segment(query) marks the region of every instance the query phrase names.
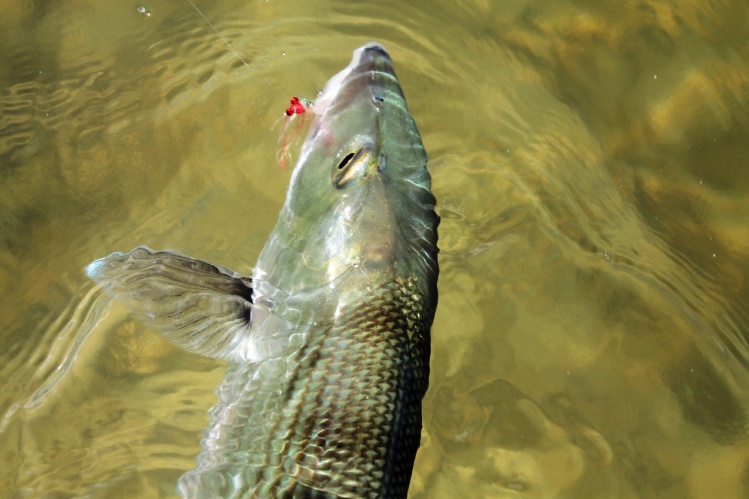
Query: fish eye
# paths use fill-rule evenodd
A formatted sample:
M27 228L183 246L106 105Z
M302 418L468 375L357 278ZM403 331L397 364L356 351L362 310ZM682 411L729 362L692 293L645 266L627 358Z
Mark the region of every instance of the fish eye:
M339 171L340 170L344 169L349 162L354 157L356 153L355 152L351 152L345 156L338 166Z
M339 189L346 187L367 176L370 171L376 166L375 158L371 150L365 147L350 151L344 156L338 164L334 166L332 174L334 186Z

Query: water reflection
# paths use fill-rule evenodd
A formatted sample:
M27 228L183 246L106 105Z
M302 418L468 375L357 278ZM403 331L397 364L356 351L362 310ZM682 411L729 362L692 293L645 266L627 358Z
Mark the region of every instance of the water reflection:
M37 496L173 496L177 476L191 468L224 365L179 352L92 291L81 269L95 257L140 245L178 249L248 273L276 218L289 177L274 164L280 128L276 123L291 95L314 98L317 89L363 42L376 38L391 50L409 105L423 134L442 217L440 305L433 333L433 374L425 405L424 439L411 489L412 497L745 497L749 492L747 417L749 295L747 189L749 75L747 5L717 0L568 3L518 0L509 2L365 3L244 2L197 5L249 65L239 60L187 2L144 4L152 16L141 15L134 5L111 2L94 5L9 2L0 22L0 256L0 424L0 489Z

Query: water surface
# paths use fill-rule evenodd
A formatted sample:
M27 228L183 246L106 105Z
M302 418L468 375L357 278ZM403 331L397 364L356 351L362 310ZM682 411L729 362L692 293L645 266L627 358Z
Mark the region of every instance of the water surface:
M305 2L299 1L195 2L214 28L187 2L9 2L0 6L0 347L0 497L173 497L177 478L192 466L225 365L178 350L133 320L121 306L108 302L86 279L82 269L95 258L142 244L175 249L249 274L283 203L290 172L277 166L283 112L291 96L313 98L328 78L347 64L353 49L374 38L388 48L427 149L440 215L440 303L433 331L432 377L424 408L424 432L410 493L413 498L495 497L736 498L749 496L749 164L749 4L717 0L596 2L570 1Z

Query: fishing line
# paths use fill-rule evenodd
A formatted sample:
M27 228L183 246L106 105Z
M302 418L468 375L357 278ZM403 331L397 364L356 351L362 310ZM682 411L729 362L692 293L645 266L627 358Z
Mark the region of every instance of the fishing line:
M299 99L295 96L291 100L291 105L286 111L282 134L282 145L281 149L277 155L277 159L283 171L285 167L286 158L292 159L288 151L289 147L294 140L293 138L287 141L287 126L290 118L292 118L296 115L305 113L312 110L312 102L305 99ZM193 8L204 20L212 29L215 33L235 55L248 69L251 69L249 65L238 52L218 30L195 4L192 0L186 0ZM306 121L304 118L295 131L297 137L302 124Z
M187 0L190 4L213 30L216 34L226 45L239 59L248 69L251 69L249 65L227 40L228 39L224 38L218 30L198 8L193 2L192 0Z

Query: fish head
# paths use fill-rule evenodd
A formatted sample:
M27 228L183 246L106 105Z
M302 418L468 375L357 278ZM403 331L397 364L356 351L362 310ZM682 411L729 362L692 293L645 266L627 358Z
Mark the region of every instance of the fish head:
M347 279L347 288L376 285L401 277L423 276L425 282L436 282L436 230L439 219L434 210L435 200L430 190L431 182L426 166L427 157L415 123L408 109L389 55L380 44L370 43L354 51L351 63L327 83L313 107L315 116L292 176L290 188L279 221L258 262L262 273L272 276L275 286L288 291L334 285L342 279Z

